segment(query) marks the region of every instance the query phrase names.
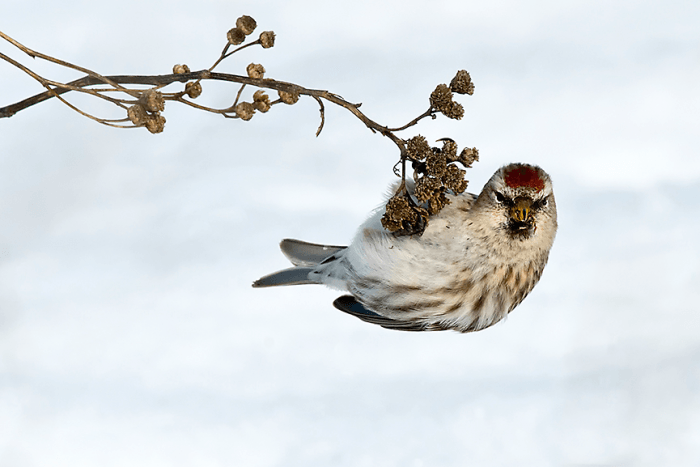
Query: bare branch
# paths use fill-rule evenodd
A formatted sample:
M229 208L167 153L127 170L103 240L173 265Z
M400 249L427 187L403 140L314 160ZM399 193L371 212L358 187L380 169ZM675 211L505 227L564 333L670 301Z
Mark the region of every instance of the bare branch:
M278 104L293 105L302 96L312 97L319 105L320 123L315 135L320 136L325 124L325 101L347 109L370 130L390 139L400 150L399 162L394 166L394 172L401 177L401 183L388 204L382 223L387 229L399 235L420 234L426 227L429 214L435 214L449 201L445 196L446 189L459 194L466 188L465 171L457 168L455 162L469 168L478 157L478 149L466 147L458 157L456 143L448 138L442 140L443 148L431 148L421 135L405 140L396 134L416 125L424 118L436 119L438 112L452 119L460 119L464 113L463 106L453 100L453 93L473 94L474 88L470 75L464 70L458 72L449 85L439 84L430 95L430 108L401 127L390 127L377 123L359 110L361 105L349 102L337 94L324 90L306 88L296 84L264 77L265 70L262 65L251 63L246 69L248 76L212 71L224 60L246 48L258 45L266 49L274 46L275 36L274 31L264 31L256 40L243 44L256 27L255 20L243 15L227 34L227 43L212 66L192 73L187 65L175 65L172 74L156 75L122 75L104 76L93 71L30 49L0 31L0 38L4 39L32 58L38 58L66 68L85 73L84 77L65 83L46 79L12 58L0 52L0 59L29 75L47 90L0 109L0 118L10 117L23 110L55 97L78 113L102 124L120 128L146 127L152 134L163 131L166 120L161 114L165 109L165 101L179 102L195 109L219 114L226 118L250 120L256 112L265 113ZM62 95L70 92L84 93L109 102L127 111L127 118L115 119L100 118L82 110L67 101ZM231 106L218 109L191 102L202 93L202 83L208 81L231 82L240 86ZM406 180L407 160L412 162L416 194L410 192ZM184 90L164 94L160 89L178 83L185 84ZM242 101L247 85L256 88L252 102ZM279 92L279 99L272 101L263 90L273 90Z

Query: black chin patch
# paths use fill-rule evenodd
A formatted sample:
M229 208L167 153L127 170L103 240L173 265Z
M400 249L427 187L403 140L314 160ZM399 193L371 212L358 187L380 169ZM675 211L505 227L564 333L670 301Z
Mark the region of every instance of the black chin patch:
M534 232L534 222L518 221L513 220L508 223L507 227L508 231L513 237L520 238L527 238L531 236Z

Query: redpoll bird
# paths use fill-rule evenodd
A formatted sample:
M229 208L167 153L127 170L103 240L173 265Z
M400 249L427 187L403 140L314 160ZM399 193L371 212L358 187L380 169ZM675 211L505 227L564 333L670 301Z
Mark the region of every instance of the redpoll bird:
M335 299L334 306L365 321L388 328L411 331L452 330L463 332L477 331L497 323L518 305L533 288L543 272L557 229L557 211L550 177L539 167L523 164L510 164L497 170L478 197L472 194L446 195L450 201L437 215L432 216L422 235L397 236L384 229L380 221L385 209L379 209L359 229L350 246L327 246L286 239L281 242L281 250L295 266L269 275L254 282L253 287L306 284L323 284L351 293Z

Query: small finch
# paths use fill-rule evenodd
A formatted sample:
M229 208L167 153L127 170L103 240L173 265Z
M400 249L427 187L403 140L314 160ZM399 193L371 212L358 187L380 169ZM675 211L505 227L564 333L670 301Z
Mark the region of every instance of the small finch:
M281 250L295 266L263 277L253 283L254 287L306 284L324 284L350 293L335 300L334 306L365 321L393 329L412 331L455 330L461 332L479 331L500 321L522 301L539 280L547 261L557 228L556 206L550 177L540 167L515 163L498 169L478 196L468 193L446 195L450 202L437 214L431 217L423 235L397 236L384 229L380 221L385 209L378 209L360 228L349 247L320 245L287 239L281 242Z

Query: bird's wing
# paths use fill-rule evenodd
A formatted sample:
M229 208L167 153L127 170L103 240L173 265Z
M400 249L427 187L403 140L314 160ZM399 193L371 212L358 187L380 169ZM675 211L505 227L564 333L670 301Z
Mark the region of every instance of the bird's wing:
M379 325L385 328L390 329L406 331L422 331L435 330L429 327L427 328L422 324L414 322L408 322L400 321L385 317L367 309L361 304L351 295L345 295L336 299L332 304L338 309L352 315L366 322Z
M294 265L310 267L317 265L332 255L347 248L344 246L336 246L315 244L292 239L285 239L280 243L280 247L283 253Z

